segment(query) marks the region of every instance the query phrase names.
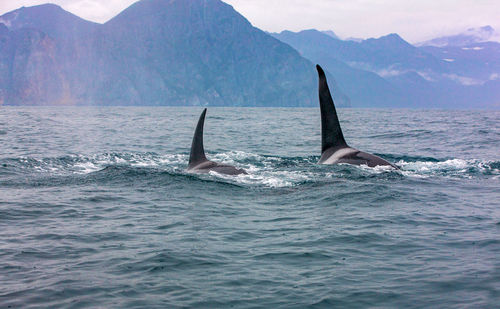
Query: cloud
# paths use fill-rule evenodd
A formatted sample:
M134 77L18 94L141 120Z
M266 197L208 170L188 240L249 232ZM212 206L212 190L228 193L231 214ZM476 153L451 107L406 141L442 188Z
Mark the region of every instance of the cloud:
M246 17L256 26L268 31L277 32L287 29L294 31L312 28L323 30L331 30L343 37L377 37L390 33L397 32L404 38L412 42L422 41L442 35L456 34L472 27L482 26L487 24L500 29L500 7L497 0L404 0L317 0L313 1L305 0L290 0L284 5L282 0L225 0Z
M47 3L53 3L59 5L64 9L78 16L91 21L102 23L110 19L138 0L108 0L104 1L94 0L0 0L0 16L7 12L17 9L23 6L32 6Z
M434 73L432 72L416 71L417 74L426 80L432 82L437 81L431 76L436 74L432 74Z
M406 72L394 69L384 69L376 72L379 76L384 77L392 77L401 75L405 73Z
M496 0L342 0L223 0L231 5L254 25L264 30L272 32L278 32L286 29L294 31L314 28L320 30L331 30L343 37L358 37L362 38L377 37L395 32L411 42L423 41L437 36L460 33L469 28L490 24L493 28L500 29L500 6ZM83 18L98 22L105 22L136 1L132 0L0 0L0 15L23 6L30 6L50 2L60 5L65 9Z
M73 13L83 18L97 22L105 22L112 18L131 5L138 0L108 0L104 1L92 0L67 0L63 2L69 2L63 7Z
M392 67L391 67L384 69L373 72L384 78L387 78L394 77L409 73L415 73L417 74L424 79L430 82L434 82L435 80L436 79L432 78L433 72L418 71L410 70L401 70L395 69Z
M444 76L462 85L466 86L470 86L481 85L485 83L482 81L467 77L454 74L445 74Z

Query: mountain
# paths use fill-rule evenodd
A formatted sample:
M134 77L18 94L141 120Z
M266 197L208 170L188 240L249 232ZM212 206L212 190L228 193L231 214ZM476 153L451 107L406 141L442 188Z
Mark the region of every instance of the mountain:
M196 105L261 106L317 106L317 79L313 63L300 56L294 49L254 27L230 6L218 0L142 0L134 4L103 25L88 22L54 5L44 5L20 9L0 16L1 51L0 62L0 103L13 105L49 105L56 104L79 105ZM334 94L340 105L349 105L349 99L339 90Z
M352 105L358 107L391 107L409 104L405 101L405 97L392 85L376 73L351 66L344 62L341 54L358 53L360 52L355 48L355 44L342 41L334 38L316 30L306 30L297 33L286 31L273 35L277 38L297 49L303 56L314 62L319 63L336 77L339 87L345 91L351 100Z
M295 33L287 31L272 35L297 49L303 56L315 62L322 63L328 71L334 75L340 86L350 98L353 106L362 107L436 107L438 103L427 99L434 90L429 83L420 75L434 67L440 67L439 61L432 56L414 47L395 34L388 35L377 39L370 39L359 42L336 39L315 30L308 30ZM418 88L414 87L417 82Z
M455 97L455 101L465 101L474 102L477 107L491 107L498 108L500 105L500 43L492 40L498 39L498 34L491 26L486 26L481 28L472 28L463 33L446 37L441 37L422 43L420 49L443 61L449 73L445 77L452 81L455 85L454 89L449 90Z
M414 46L404 40L397 34L393 33L376 39L372 38L358 42L356 46L363 51L362 56L358 58L353 59L352 55L346 54L344 58L347 61L353 61L363 63L376 70L396 70L405 71L416 70L421 71L425 70L432 71L440 71L444 69L441 62L437 59Z
M477 43L487 42L499 36L491 26L486 26L478 28L468 28L465 32L453 35L448 36L444 36L432 39L427 41L421 42L416 44L416 46L429 46L440 47L453 46L460 47L469 45Z
M340 86L351 99L353 106L372 107L433 107L450 108L497 107L500 100L500 88L495 88L500 81L500 43L492 42L476 43L471 45L440 47L431 46L419 47L414 46L402 39L399 35L395 34L359 41L343 40L337 39L315 30L308 30L295 33L288 31L272 34L277 38L297 49L306 58L324 65L336 78Z
M1 52L0 61L0 81L0 103L14 105L74 105L77 101L73 90L76 86L80 78L79 68L86 64L80 61L81 54L87 54L89 37L97 26L97 24L86 21L54 5L49 4L15 10L0 17L0 24L4 29L1 33L0 48Z
M0 23L3 23L10 31L14 31L22 29L35 29L44 33L55 39L71 39L75 36L81 37L89 33L96 28L99 24L87 21L79 17L64 10L60 7L54 4L43 4L38 6L28 7L23 7L0 16Z
M500 79L500 43L496 42L484 42L480 43L473 43L468 45L458 46L444 46L442 47L428 46L421 47L420 49L444 61L452 77L464 85L476 85L483 84L489 81Z
M417 70L422 72L429 71L441 71L446 70L442 63L438 59L403 40L398 34L392 34L375 39L369 39L358 42L346 40L335 39L315 30L307 30L296 33L285 31L279 34L272 34L277 38L297 49L303 54L322 52L331 53L336 59L345 63L354 68L367 71L370 71L382 76L393 75L398 75L413 70Z
M489 26L465 31L461 34L433 39L418 46L412 45L395 33L365 40L341 40L331 31L308 30L295 33L288 31L272 34L266 33L254 27L230 6L218 0L143 0L135 3L105 24L97 24L82 19L52 4L21 8L0 16L0 105L196 105L227 106L317 106L317 78L313 63L321 63L326 70L336 103L343 106L374 107L451 108L498 107L500 100L500 42L491 41L499 35Z
M160 104L165 99L182 104L209 105L294 106L315 106L317 102L315 90L317 82L313 64L299 55L294 49L254 27L230 6L218 0L179 0L175 1L153 0L144 0L134 4L104 25L98 50L102 51L110 72L123 77L116 82L114 87L135 90L127 95L140 101L146 101ZM128 60L134 63L132 69L120 64ZM348 101L340 92L338 98L345 105ZM119 102L123 98L115 97L108 99ZM127 50L131 54L124 57L123 50ZM116 91L116 95L122 95L123 91ZM149 85L155 85L152 90Z

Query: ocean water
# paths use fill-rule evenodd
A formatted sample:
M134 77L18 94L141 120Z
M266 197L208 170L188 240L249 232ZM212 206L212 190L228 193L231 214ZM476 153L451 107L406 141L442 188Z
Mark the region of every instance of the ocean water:
M488 111L341 109L339 114L347 141L351 146L379 155L401 167L401 171L345 165L317 166L320 148L319 109L239 108L209 108L205 128L205 146L208 158L247 169L248 175L233 177L214 174L196 175L185 172L194 127L202 108L25 108L4 107L0 108L0 308L414 308L500 308L500 112Z

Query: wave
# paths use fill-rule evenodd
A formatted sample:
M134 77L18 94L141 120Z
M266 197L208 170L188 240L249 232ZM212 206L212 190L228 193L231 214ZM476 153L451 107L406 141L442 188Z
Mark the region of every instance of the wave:
M384 166L373 168L343 164L328 166L315 164L320 157L315 156L301 157L285 157L271 156L235 151L209 155L209 157L216 161L234 165L247 170L249 175L229 176L212 172L204 175L190 174L185 171L188 159L188 154L127 153L106 153L87 156L83 155L71 155L59 157L39 158L25 157L0 159L0 184L6 185L7 180L16 183L15 179L30 177L35 179L43 177L59 183L60 178L82 175L90 175L98 179L114 178L118 174L125 177L152 176L184 177L190 180L213 181L242 186L277 188L319 183L327 183L338 180L360 180L373 178L390 180L407 177L422 178L438 177L457 178L500 178L500 161L489 161L473 159L438 159L430 157L414 157L379 154L397 164L402 170L397 170Z

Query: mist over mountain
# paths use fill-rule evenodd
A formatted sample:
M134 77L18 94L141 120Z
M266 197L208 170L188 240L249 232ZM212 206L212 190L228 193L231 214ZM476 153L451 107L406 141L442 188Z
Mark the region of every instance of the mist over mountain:
M340 39L339 38L336 34L336 33L330 30L326 30L324 31L320 31L323 33L332 37L336 39Z
M323 63L327 70L334 75L340 86L350 98L353 106L366 107L405 107L484 108L498 108L500 101L500 44L496 42L486 42L455 45L455 43L442 46L414 46L404 40L398 34L390 34L382 37L358 41L337 39L315 30L308 30L295 33L288 31L272 34L277 38L297 49L305 57L314 62ZM492 32L492 27L486 27L479 33ZM472 41L477 42L486 39L484 35Z
M314 64L299 55L297 51L253 26L230 6L218 0L143 0L132 5L110 21L102 25L86 21L54 5L49 4L15 10L0 17L0 103L14 105L192 105L263 106L317 106L317 79ZM349 105L349 100L338 87L334 97L342 105Z
M468 28L465 32L453 35L448 36L444 36L436 38L426 41L415 44L417 46L432 46L436 47L457 46L459 47L477 43L487 42L496 39L500 38L500 34L496 33L496 31L490 26L486 26L478 28Z

